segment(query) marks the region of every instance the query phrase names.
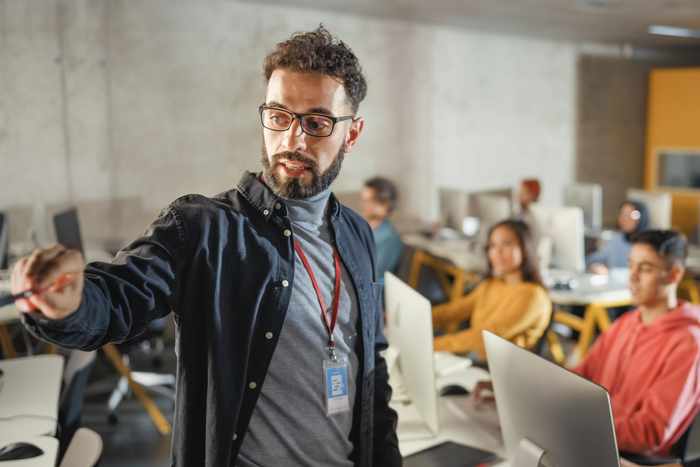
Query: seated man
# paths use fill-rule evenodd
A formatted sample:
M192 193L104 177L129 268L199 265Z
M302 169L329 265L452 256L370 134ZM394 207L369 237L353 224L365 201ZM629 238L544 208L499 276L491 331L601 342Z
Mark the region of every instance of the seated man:
M698 411L700 398L700 307L678 302L676 294L677 286L683 277L687 248L685 237L673 231L649 230L633 236L629 262L631 294L637 309L617 320L611 328L598 339L584 361L574 371L607 389L610 395L619 450L636 453L668 455L670 449L687 429Z
M610 396L618 448L623 451L649 455L668 455L671 448L689 427L698 411L700 400L700 307L678 302L676 294L677 287L684 274L684 267L687 251L686 239L680 234L672 231L649 230L633 236L629 262L630 270L630 290L637 309L617 320L610 329L600 336L583 362L573 371L608 389ZM491 388L489 382L477 384L474 394L477 401L487 400L482 394Z
M396 186L390 180L380 177L375 177L366 181L361 193L362 215L368 223L372 229L376 247L376 267L377 279L382 282L386 271L395 272L398 266L403 246L399 235L388 218L395 209L398 198Z

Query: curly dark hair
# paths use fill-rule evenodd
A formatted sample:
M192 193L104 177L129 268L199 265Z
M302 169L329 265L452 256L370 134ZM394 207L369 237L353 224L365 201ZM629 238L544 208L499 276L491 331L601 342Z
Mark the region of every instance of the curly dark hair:
M352 108L353 114L357 112L360 102L366 97L367 85L357 58L349 47L343 42L335 38L322 24L312 32L295 33L288 40L278 43L273 51L265 57L263 68L265 77L268 82L274 70L281 68L287 69L298 72L318 73L340 79L344 87Z

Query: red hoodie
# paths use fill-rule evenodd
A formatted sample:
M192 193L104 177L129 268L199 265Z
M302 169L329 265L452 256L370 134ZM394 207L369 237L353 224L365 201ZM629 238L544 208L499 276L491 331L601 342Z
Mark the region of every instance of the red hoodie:
M620 450L634 453L668 455L670 449L688 427L700 408L700 307L682 303L675 309L660 317L648 325L643 324L638 310L628 313L616 321L610 329L599 337L584 361L574 371L607 389L610 395L618 446Z

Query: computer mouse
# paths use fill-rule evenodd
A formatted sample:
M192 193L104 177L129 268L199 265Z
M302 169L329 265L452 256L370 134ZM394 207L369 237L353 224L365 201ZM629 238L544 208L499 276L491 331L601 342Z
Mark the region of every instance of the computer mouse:
M440 392L440 396L458 396L469 395L469 391L468 391L463 387L459 385L446 385Z
M43 450L33 444L25 442L9 443L1 448L0 449L0 462L4 461L28 459L40 456L45 452Z

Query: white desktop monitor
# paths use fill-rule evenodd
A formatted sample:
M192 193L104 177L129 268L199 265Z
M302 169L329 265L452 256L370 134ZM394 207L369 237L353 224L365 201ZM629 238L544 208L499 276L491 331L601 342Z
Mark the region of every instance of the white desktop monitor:
M399 438L412 439L430 438L436 436L439 430L437 400L437 394L434 375L433 336L431 306L428 300L412 288L389 272L385 273L385 297L386 333L391 347L397 349L403 384L410 399L425 425L418 427L399 426Z
M619 460L609 396L605 389L488 331L483 331L486 350L500 422L506 449L511 465L521 467L538 467L540 459L547 459L540 465L575 467L619 467Z
M509 187L503 187L501 188L496 188L473 191L469 192L469 206L468 206L470 215L478 215L479 209L479 203L478 198L482 196L493 196L503 198L509 201L509 211L513 211L513 189Z
M652 192L636 189L629 189L627 192L627 199L642 202L646 207L649 214L649 228L654 229L671 229L672 201L670 193L660 192Z
M512 213L511 200L505 196L490 194L479 194L475 196L476 205L478 210L477 215L480 221L482 233L486 233L492 226L511 217Z
M463 219L468 215L468 196L466 192L456 189L443 187L438 189L439 201L439 210L441 222L447 227L460 231L462 230Z
M565 186L564 199L564 204L567 206L579 207L583 210L585 227L592 231L600 231L602 228L602 187L598 184L591 184L577 183Z
M554 268L574 272L583 272L585 268L585 233L582 208L570 207L550 208L536 204L529 206L536 223L535 229L538 237L551 239L552 250L550 266Z

